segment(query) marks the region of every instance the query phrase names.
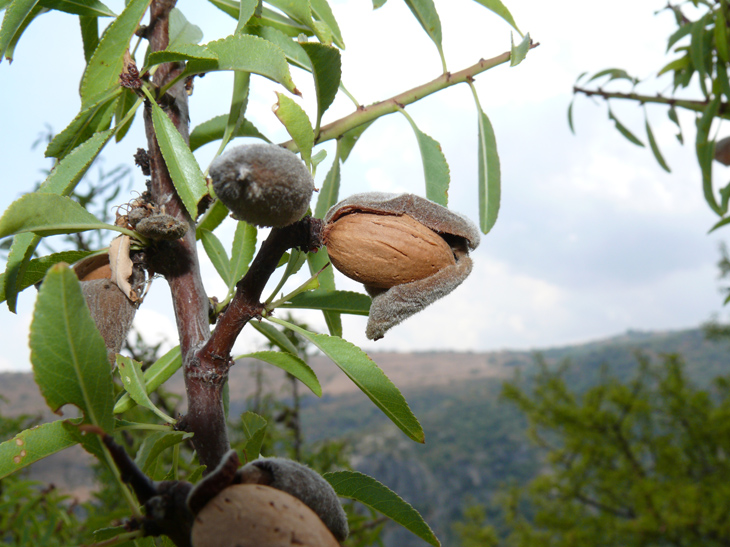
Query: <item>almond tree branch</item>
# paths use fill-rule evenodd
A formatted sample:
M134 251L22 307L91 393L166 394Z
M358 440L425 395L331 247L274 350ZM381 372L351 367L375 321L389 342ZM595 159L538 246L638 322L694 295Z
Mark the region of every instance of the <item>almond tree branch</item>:
M200 360L195 353L209 337L208 300L203 286L196 246L194 221L187 212L176 191L156 140L149 105L146 106L144 116L151 170L150 192L155 203L165 208L165 212L188 224L188 231L182 239L173 242L157 244L147 252L149 267L166 278L170 288L180 341L188 403L188 413L177 426L194 434L192 441L202 464L212 470L229 449L226 423L222 402L222 392L227 376L227 369L216 362ZM176 0L153 0L150 9L150 23L147 33L151 51L164 50L168 44L168 18ZM187 94L182 83L171 87L166 96L165 111L186 140L189 131ZM159 65L152 82L159 87L172 80L182 71L183 65L176 63Z
M348 115L322 127L316 139L315 144L338 138L348 131L385 115L396 112L406 105L411 104L427 96L457 84L471 81L476 75L509 61L511 52L505 52L490 59L481 59L475 64L465 69L455 73L447 72L433 80L387 99L368 106L361 106L354 112ZM296 144L291 140L281 145L294 152L298 151ZM540 43L531 43L530 49L538 47Z
M574 94L582 94L588 96L598 96L605 100L616 99L630 100L642 104L664 104L670 106L678 107L697 112L703 112L709 103L707 100L699 100L679 99L657 95L653 96L634 93L610 92L600 89L593 90L576 86L573 89ZM730 105L727 103L721 103L719 111L719 116L730 120Z

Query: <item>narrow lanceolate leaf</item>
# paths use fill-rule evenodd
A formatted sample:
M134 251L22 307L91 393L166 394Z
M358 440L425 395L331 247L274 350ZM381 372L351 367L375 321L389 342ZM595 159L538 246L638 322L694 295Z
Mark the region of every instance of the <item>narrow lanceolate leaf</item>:
M99 26L97 17L81 17L79 18L84 54L85 63L88 63L92 56L99 42Z
M129 45L131 39L151 1L152 0L131 0L123 11L109 26L104 33L94 53L85 70L80 89L83 109L94 103L101 94L118 85L119 75L123 71L124 63L123 56Z
M63 195L69 195L81 179L90 165L110 138L112 134L111 130L96 135L86 141L58 163L41 186L38 191ZM28 263L41 237L30 234L23 234L15 237L8 257L3 286L9 310L15 312L18 291L17 280L23 278Z
M148 66L152 66L163 63L192 60L204 60L213 62L217 61L218 57L216 53L208 49L206 46L194 44L180 43L182 44L171 45L164 50L151 53L148 60Z
M138 451L135 461L142 472L155 480L160 480L164 475L164 470L157 466L163 462L160 456L164 451L176 445L193 436L193 434L180 431L174 431L172 432L155 432L148 436L143 442Z
M196 238L198 241L201 237L202 230L214 231L227 217L229 212L225 205L219 200L215 200L208 208L201 218L196 228Z
M31 232L43 236L67 233L72 233L95 229L107 229L119 231L123 229L102 222L76 202L69 198L64 196L36 192L31 194L26 194L11 204L0 219L0 238L23 232Z
M246 462L247 463L258 458L261 452L261 448L265 437L267 422L264 418L250 411L246 411L241 415L242 425L242 431L244 435L244 445L243 449Z
M177 346L158 359L157 361L144 371L144 379L145 391L148 395L153 392L168 380L180 367L182 363L180 348L181 347ZM113 410L113 414L120 414L134 407L137 403L126 392L116 403Z
M13 60L15 50L20 40L27 29L37 17L48 11L43 7L39 3L32 9L18 29L6 49L5 56L10 64Z
M719 205L713 189L712 172L712 163L714 156L715 143L709 138L709 134L713 121L719 110L721 100L721 96L717 95L706 108L702 115L696 122L697 131L696 136L696 153L702 174L703 186L703 193L706 201L713 211L723 217L725 212Z
M190 135L190 149L194 151L204 145L214 141L222 139L227 125L228 116L224 115L219 115L212 119L202 123L194 128ZM270 142L249 120L243 119L232 137L246 136L258 138L266 142Z
M297 22L303 25L314 33L321 43L328 45L333 41L333 32L326 23L315 21L312 15L312 6L310 1L294 0L267 0L267 3L277 8ZM337 44L341 47L345 46Z
M707 75L707 68L705 58L706 53L705 44L705 29L707 16L706 16L692 23L691 40L689 50L690 57L693 67L698 73L700 86L704 95L707 95L706 84L705 79Z
M368 316L371 303L371 298L365 294L348 291L344 291L321 289L305 292L294 297L288 302L279 307L284 308L315 309L333 312Z
M326 24L332 35L333 42L341 49L345 49L345 45L343 39L339 26L329 5L326 0L310 0L311 10L316 19Z
M375 120L365 123L350 130L343 134L338 141L338 152L340 155L343 163L347 160L352 150L366 129L370 127Z
M262 7L260 4L259 0L240 0L239 5L238 20L234 34L239 34L254 14L261 15Z
M253 353L241 355L235 358L235 360L246 358L257 359L278 367L290 374L301 381L305 385L319 398L322 394L321 386L314 371L300 358L294 354L278 351L261 351Z
M318 132L323 114L330 106L334 100L340 85L341 77L341 59L339 50L331 46L326 46L322 44L312 42L310 43L302 43L301 46L305 51L311 62L314 77L318 108L317 112L316 127L316 131Z
M11 439L0 444L0 480L23 468L33 463L73 445L77 442L73 436L69 435L68 430L64 425L65 419L40 425L21 432Z
M424 443L425 439L423 429L409 407L404 397L398 389L375 363L361 349L342 338L313 333L285 321L273 317L269 320L297 332L316 346L332 360L403 432L416 442Z
M307 253L307 260L311 274L314 275L319 272L318 279L321 289L328 290L335 290L335 276L325 247L323 246L315 253ZM333 311L323 310L323 314L329 331L331 335L341 337L342 335L342 324L340 314Z
M232 289L235 285L247 272L255 251L257 240L257 228L254 226L243 221L238 221L232 245L230 262L231 282L228 287Z
M85 142L99 131L106 131L109 127L115 108L116 102L122 92L122 88L118 88L98 99L100 100L79 112L69 125L52 139L45 152L45 156L61 159L81 144Z
M155 133L159 146L175 187L188 212L193 219L197 217L198 204L207 193L207 188L205 179L197 162L186 142L166 113L153 101L152 106L152 116Z
M7 8L4 14L2 23L0 26L0 63L5 56L8 48L16 34L21 28L24 22L39 1L37 0L14 0Z
M609 117L615 124L616 129L628 140L637 146L644 147L644 143L640 140L627 128L617 119L611 110L609 110Z
M730 62L730 53L728 43L727 20L726 20L724 4L721 4L717 12L714 29L715 47L719 58L722 63L726 63Z
M221 143L219 147L219 152L222 152L238 130L241 125L246 122L245 115L248 103L248 98L250 87L250 73L237 71L234 75L234 83L232 93L230 109Z
M104 340L96 328L81 291L79 282L74 272L66 265L58 264L50 269L39 291L30 329L31 362L33 366L34 377L49 407L55 412L67 404L73 404L83 411L85 421L96 425L109 432L114 428L112 379Z
M203 33L200 27L189 22L181 11L177 8L173 8L170 13L169 20L169 38L168 47L176 47L182 44L198 44L203 38Z
M401 110L408 120L416 136L421 154L426 185L426 197L430 200L445 207L447 206L450 177L449 167L440 145L436 140L421 131L417 126L412 118L407 114L405 110Z
M407 5L422 27L431 39L436 45L442 59L443 59L442 40L442 33L440 19L436 10L433 0L404 0Z
M474 88L472 87L478 112L478 176L480 228L484 234L488 233L496 222L499 212L501 196L501 173L500 164L493 127L489 119L482 109Z
M299 149L302 158L308 167L311 163L311 155L314 142L314 132L310 121L304 110L293 100L287 96L277 92L278 101L274 108L274 112L293 139Z
M340 184L341 170L341 166L339 156L340 145L338 141L336 153L333 163L324 180L320 190L314 214L316 218L323 218L327 212L338 200Z
M573 99L572 99L569 106L568 111L568 123L572 134L575 135L574 125L573 120L573 108L575 100Z
M214 233L207 230L201 230L201 240L207 255L221 278L228 287L232 286L231 268L231 264L224 247Z
M498 15L502 18L508 23L522 36L522 33L516 24L512 16L506 6L499 0L474 0L488 9L492 11Z
M374 478L356 471L338 471L326 473L322 476L331 484L338 496L355 500L364 504L383 514L404 527L431 545L439 547L440 543L428 525L417 511L394 492Z
M193 60L189 62L185 70L185 74L193 74L223 70L232 70L249 72L261 75L283 85L286 89L295 94L299 93L291 77L285 55L282 50L275 45L258 37L249 35L232 35L223 39L209 43L204 47L217 55L217 60Z
M65 262L71 264L81 259L95 253L92 251L66 251L49 255L39 258L31 260L27 263L27 267L24 271L22 276L17 281L17 291L20 292L29 287L41 281L50 267L60 262ZM5 272L0 277L0 302L5 301L5 287L4 280Z
M126 88L122 90L121 95L117 101L114 113L115 122L116 126L114 131L116 142L120 142L128 132L134 120L134 113L125 121L124 121L130 111L135 110L142 104L142 100L138 98L136 94L130 89Z
M655 138L652 130L647 119L645 123L646 130L647 134L647 138L651 149L657 161L663 169L667 172L671 172L671 170L667 164L659 148Z
M171 423L175 420L166 414L154 405L147 394L142 368L142 364L118 353L116 360L117 365L124 389L134 401L139 405L149 409L161 418L165 423Z
M717 80L719 83L720 92L724 95L727 100L730 100L730 80L728 77L727 66L723 63L717 63L716 66L717 76Z
M297 354L298 350L288 338L279 330L274 327L274 326L262 321L253 321L248 323L256 330L264 336L275 345L284 351L293 354Z
M516 66L522 62L526 56L530 49L531 41L529 33L527 33L519 44L515 46L512 35L511 38L511 43L510 66L512 67Z
M100 17L114 17L116 14L100 1L96 0L39 0L39 5L47 8L83 16Z
M304 50L299 42L292 40L290 36L279 30L268 26L256 25L250 25L245 28L246 33L260 37L268 41L273 43L282 49L288 62L292 65L305 70L312 72L311 62Z

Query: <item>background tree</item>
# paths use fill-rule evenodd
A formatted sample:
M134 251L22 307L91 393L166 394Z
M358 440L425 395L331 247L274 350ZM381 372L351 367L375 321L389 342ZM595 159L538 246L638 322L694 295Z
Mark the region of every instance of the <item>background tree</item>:
M450 170L437 141L423 133L405 110L408 105L454 84L467 83L474 93L478 126L480 229L486 234L496 222L499 206L499 164L493 130L479 103L474 80L479 73L504 63L518 64L532 47L528 34L505 53L453 73L447 70L438 15L431 1L406 1L416 20L437 46L443 70L438 78L369 106L360 105L341 84L340 56L344 40L327 1L210 1L231 16L232 35L201 46L202 32L167 0L130 0L117 15L98 0L75 2L6 0L0 34L0 57L11 59L25 29L47 10L63 10L79 16L86 66L80 85L81 111L49 144L45 154L58 161L39 189L13 202L0 219L0 237L14 236L2 282L8 307L14 311L18 292L42 280L31 329L31 359L36 380L52 411L71 404L81 409L82 418L52 422L24 431L0 445L0 479L77 442L100 459L113 478L131 519L124 525L101 530L94 538L99 544L172 542L189 546L194 507L203 494L229 480L237 458L231 455L224 390L234 343L244 327L251 325L282 351L259 352L255 357L286 370L319 396L319 382L288 339L270 323L295 331L331 358L409 438L423 443L423 430L398 389L361 350L341 338L340 313L368 314L370 296L336 290L326 251L321 248L324 214L338 201L340 168L361 134L378 118L397 111L406 116L414 129L423 158L428 212L446 205ZM214 233L228 215L228 208L216 198L192 152L204 143L220 140L219 155L235 136L268 139L245 118L252 73L282 85L273 109L292 139L281 146L298 153L309 171L314 171L326 155L315 146L336 138L337 150L311 216L274 226L260 246L256 227L239 219L230 255ZM112 138L123 139L140 110L148 142L133 159L149 179L147 191L121 209L113 225L96 217L70 197L92 163ZM141 363L117 353L152 275L167 279L178 328L179 344L144 370ZM355 498L389 516L431 544L439 542L418 514L394 493L369 477L345 469L325 476L340 496ZM235 74L229 111L189 131L188 100L196 75L229 70ZM70 250L32 259L44 236L90 231L109 230L122 233L106 249ZM184 371L188 413L176 419L150 397L179 367ZM272 316L279 307L321 309L331 334L315 333ZM208 296L203 288L197 251L198 239L229 290L220 299ZM266 421L252 413L246 417L242 460L252 460L260 454ZM292 96L300 95L288 67L300 67L312 74L316 98L309 106L312 118ZM463 266L468 242L459 230L449 231L452 217L439 212L439 229ZM340 91L356 105L352 114L323 124L327 109ZM277 299L286 281L307 262L312 278ZM146 432L141 444L125 448L112 437L130 430ZM499 0L479 0L516 29L515 21ZM270 277L280 266L284 271L270 298L261 302ZM420 307L452 289L430 288ZM184 462L180 446L191 441L196 458ZM270 214L278 213L286 201L266 202ZM275 164L267 159L266 168L249 162L256 177ZM125 392L116 398L113 376L118 375ZM64 265L82 260L87 273ZM99 19L113 18L100 36ZM378 324L393 324L387 311ZM201 489L191 486L207 474Z

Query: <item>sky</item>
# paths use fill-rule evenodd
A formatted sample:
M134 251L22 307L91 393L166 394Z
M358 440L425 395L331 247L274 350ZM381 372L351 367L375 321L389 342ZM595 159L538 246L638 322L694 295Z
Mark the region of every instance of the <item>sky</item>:
M714 316L725 318L716 269L723 232L706 234L717 219L702 199L700 172L693 150L693 117L681 116L687 147L680 146L664 109L648 106L647 113L672 172L664 173L647 148L639 148L621 137L608 119L606 104L578 96L574 108L575 136L568 130L567 110L577 76L616 66L649 80L671 57L665 57L666 38L673 30L672 16L666 12L655 15L667 2L618 0L607 5L579 0L509 0L505 2L521 30L540 43L517 68L503 65L476 77L481 105L494 126L502 170L502 199L498 222L473 254L474 272L455 292L393 329L377 343L365 339L365 317L345 317L344 337L369 351L390 351L534 349L590 341L622 333L628 329L661 330L694 327ZM50 164L32 144L47 125L58 133L79 111L78 82L83 70L80 37L76 17L53 12L37 19L20 41L13 64L0 63L0 155L3 165L0 200L2 210L43 177ZM442 69L436 49L401 0L391 0L375 12L368 0L330 0L347 46L343 54L343 82L362 105L375 102L435 78ZM467 85L458 85L406 108L421 130L440 142L451 170L450 208L477 220L477 125L473 98ZM342 170L341 196L366 191L425 193L420 155L414 133L404 116L395 114L379 120L364 133ZM447 67L454 72L510 49L510 26L472 0L434 0L441 18ZM29 370L27 338L36 292L30 289L20 296L17 316L0 306L0 370ZM174 319L165 281L156 280L134 323L147 339L175 345ZM190 101L191 127L229 110L231 76L212 73L197 81ZM247 116L278 143L289 138L271 110L278 86L255 76ZM178 8L204 31L204 42L232 33L236 22L205 1L179 0ZM129 163L136 148L146 146L140 116L124 142L104 149L103 168ZM644 110L637 105L615 103L614 113L643 139ZM293 68L292 77L304 96L299 102L313 116L316 110L311 75ZM224 290L210 263L202 267L207 292L222 297ZM349 99L338 97L322 123L347 115L353 108ZM235 349L241 352L261 348L262 340L246 328ZM195 152L202 169L206 169L217 148L217 142ZM325 143L329 155L317 172L317 187L331 164L333 146ZM320 314L300 316L321 332L326 330ZM361 291L358 284L338 275L339 288ZM230 246L233 222L226 222L219 236ZM668 78L645 90L668 92ZM144 176L134 171L134 189L143 190ZM718 182L728 178L727 167L715 166ZM124 2L112 0L105 3L118 14Z

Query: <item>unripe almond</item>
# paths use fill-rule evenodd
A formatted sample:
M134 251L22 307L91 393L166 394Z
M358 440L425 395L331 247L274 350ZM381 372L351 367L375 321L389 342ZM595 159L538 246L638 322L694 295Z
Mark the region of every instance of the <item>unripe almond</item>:
M408 215L388 215L368 213L351 213L342 216L325 228L324 242L333 265L345 275L370 287L387 288L429 277L444 268L456 264L453 250L442 237Z
M216 195L238 220L243 220L253 225L279 227L289 225L300 219L307 211L314 188L312 177L304 164L294 153L277 145L264 143L239 146L232 149L215 159L210 166L209 172Z
M215 497L197 514L192 530L192 547L340 547L338 543L318 516L301 501L287 493L274 488L258 484L239 484L228 487Z

